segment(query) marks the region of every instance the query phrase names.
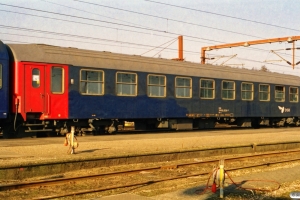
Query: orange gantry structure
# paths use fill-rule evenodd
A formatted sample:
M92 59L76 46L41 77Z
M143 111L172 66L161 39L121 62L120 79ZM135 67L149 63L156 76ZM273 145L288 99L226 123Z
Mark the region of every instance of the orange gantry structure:
M201 64L205 64L207 58L206 57L206 51L225 48L237 47L242 46L247 47L251 45L264 44L269 43L284 42L293 43L293 47L289 49L294 51L293 52L292 57L293 57L291 65L292 65L293 69L296 64L299 64L299 62L295 64L295 49L299 49L300 48L295 48L295 41L300 40L300 36L291 36L289 37L275 38L258 40L242 42L232 43L218 45L202 47L201 50Z

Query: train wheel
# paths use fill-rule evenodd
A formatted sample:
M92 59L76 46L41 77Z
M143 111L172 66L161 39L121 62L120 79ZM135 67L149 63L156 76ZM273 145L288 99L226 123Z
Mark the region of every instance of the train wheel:
M13 138L14 133L13 132L14 129L12 125L8 124L7 124L3 126L3 131L2 129L3 133L3 138L6 139Z
M252 119L251 124L251 128L252 126L255 130L256 129L260 128L259 120L257 119Z
M12 138L19 138L29 136L25 134L25 127L22 126L16 127L16 131L14 125L11 123L9 123L3 127L3 138L7 139Z

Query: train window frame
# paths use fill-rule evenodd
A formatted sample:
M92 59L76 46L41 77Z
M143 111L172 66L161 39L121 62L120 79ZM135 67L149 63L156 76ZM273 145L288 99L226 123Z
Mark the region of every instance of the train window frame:
M3 77L3 70L2 72L3 68L1 62L0 65L0 89L2 89L2 84L3 80L2 75Z
M236 94L236 85L235 81L226 80L222 80L221 94L221 98L224 100L235 100ZM232 82L233 84L233 89L226 89L222 88L224 87L223 83L225 82ZM233 91L233 97L231 98L224 98L223 93L225 91Z
M254 97L254 84L249 82L242 82L241 85L241 100L246 101L253 101ZM251 99L244 98L243 93L244 93L248 92L246 93L250 92L251 94ZM243 84L246 84L251 85L251 90L247 90L243 89Z
M137 96L138 86L138 77L137 73L128 72L118 71L120 72L116 72L116 89L115 87L116 91L116 95L119 96ZM135 85L134 90L135 88L135 90L134 94L123 94L118 93L118 85ZM135 83L119 82L118 81L118 74L128 74L135 75Z
M148 74L147 77L147 95L148 97L157 98L165 98L166 96L166 89L167 77L165 75L153 74ZM156 95L150 95L153 94L149 92L152 90L148 87L153 87L151 86L161 87L159 88L163 87L163 94L162 96ZM164 77L164 83L163 85L157 84L153 84L149 82L151 76L156 77Z
M32 87L35 88L39 88L40 86L41 70L37 68L33 68L31 72L32 79L31 83L32 81ZM38 71L38 74L36 74L34 73L35 69L37 73Z
M290 86L289 89L289 101L292 103L298 103L299 101L299 91L298 87L292 86ZM296 94L297 100L295 101L292 100L291 95L294 95L292 94ZM291 93L291 89L295 89L298 91L295 93Z
M274 88L274 96L275 102L285 102L285 86L281 85L275 85ZM282 87L283 88L283 92L281 92L279 93L277 89L276 91L276 87ZM278 100L278 98L276 96L279 94L282 93L283 95L282 94L283 98L280 98L283 100Z
M192 98L192 79L193 78L189 77L176 76L175 79L175 97L178 98ZM191 85L187 86L178 86L177 83L177 79L189 79L189 84ZM178 93L177 90L178 89L185 89L187 88L188 88L189 94L188 96L178 96L179 91ZM187 90L183 90L185 91Z
M81 69L80 72L79 91L81 95L101 96L103 96L105 93L104 88L105 90L104 84L105 86L105 72L102 70L85 69ZM93 81L87 80L83 80L82 78L83 74L82 73L83 71L92 72L102 73L102 80ZM98 93L90 93L86 90L88 90L88 83L95 83L99 84L97 88L99 88L98 91L100 88L100 92ZM85 83L86 83L85 90L83 93L82 84Z
M201 78L199 82L199 95L200 99L211 99L215 99L215 80L213 79L209 79ZM202 89L207 90L212 90L212 96L211 98L209 97L201 97L202 92L201 94ZM202 81L212 81L213 85L213 87L211 88L206 87L202 86Z
M270 101L270 85L268 84L259 84L259 101ZM262 91L260 86L268 86L268 91ZM262 96L262 94L267 94L267 98L268 96L267 100L261 98Z
M51 80L50 89L52 94L63 94L65 92L64 89L65 88L64 85L65 75L65 71L63 67L57 66L52 66L51 69ZM57 81L58 80L53 81L53 69L55 69L56 68L60 69L62 70L61 79L61 92L57 92L53 91L53 83L56 83Z

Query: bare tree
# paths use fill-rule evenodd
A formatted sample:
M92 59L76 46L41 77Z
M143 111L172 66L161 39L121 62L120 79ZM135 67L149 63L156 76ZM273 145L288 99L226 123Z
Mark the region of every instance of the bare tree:
M261 67L260 71L267 72L270 70L264 65L262 66Z

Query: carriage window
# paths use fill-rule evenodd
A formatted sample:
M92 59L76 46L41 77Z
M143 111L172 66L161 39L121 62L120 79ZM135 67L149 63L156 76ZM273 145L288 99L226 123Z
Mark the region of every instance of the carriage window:
M233 81L222 81L222 99L227 100L234 100L235 98L235 82Z
M275 86L275 101L280 102L284 102L285 100L285 90L284 86Z
M52 67L51 72L51 92L54 93L61 93L65 92L63 90L63 83L64 77L63 79L64 72L63 68L57 67Z
M35 89L36 88L40 87L40 70L36 68L35 67L32 71L32 85Z
M177 77L176 76L175 83L175 87L176 97L179 98L191 98L192 96L192 80L191 78Z
M151 97L165 97L166 95L166 77L161 75L148 75L148 96Z
M214 98L215 88L215 81L210 79L201 79L200 82L200 98L203 99L212 99Z
M259 86L259 100L262 101L270 101L270 87L269 85L261 84Z
M241 90L241 94L242 96L241 95L242 100L253 100L253 83L242 83Z
M0 90L2 87L2 65L0 63Z
M117 72L117 82L116 80L117 88L117 95L124 96L136 96L137 94L137 74L129 73Z
M289 97L290 95L289 99L290 97L290 102L298 102L298 88L296 87L290 87L290 90Z
M81 69L80 84L80 91L82 94L95 95L103 95L104 93L104 73L105 72L101 71L82 70Z

